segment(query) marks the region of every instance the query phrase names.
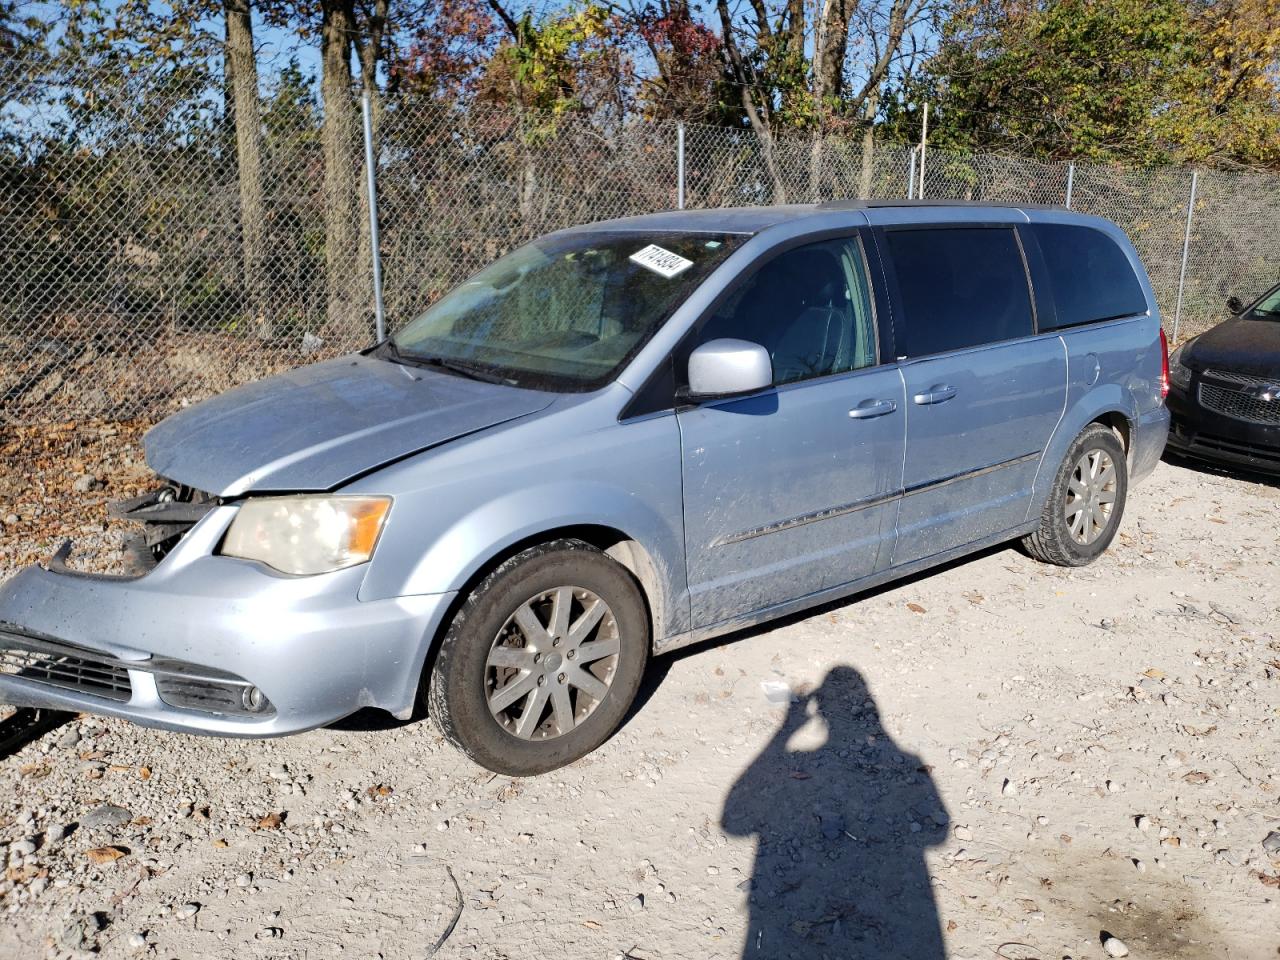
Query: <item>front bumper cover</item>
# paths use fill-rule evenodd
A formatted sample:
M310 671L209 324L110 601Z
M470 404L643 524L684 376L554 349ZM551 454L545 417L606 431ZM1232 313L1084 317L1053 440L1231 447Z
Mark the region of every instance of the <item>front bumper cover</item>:
M256 563L212 555L236 508L223 505L207 515L151 573L138 578L111 578L28 567L0 586L0 625L5 631L78 647L88 659L119 664L128 676L124 699L96 694L91 685L53 684L28 676L0 673L0 702L123 717L147 726L220 736L263 737L294 733L330 723L368 705L404 716L412 709L426 652L455 595L449 593L360 602L357 594L366 569L362 566L313 577L284 577ZM176 706L162 698L155 680L176 662L207 677L229 677L259 687L273 709L257 715Z
M1261 473L1280 475L1280 426L1260 424L1229 417L1201 405L1196 398L1200 380L1198 374L1189 391L1175 387L1170 393L1169 404L1173 420L1168 442L1169 448L1177 454L1221 465L1234 466Z

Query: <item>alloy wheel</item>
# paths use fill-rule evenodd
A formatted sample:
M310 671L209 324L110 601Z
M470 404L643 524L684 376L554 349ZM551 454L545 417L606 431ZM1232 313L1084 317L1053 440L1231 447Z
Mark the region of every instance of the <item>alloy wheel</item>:
M485 665L485 695L491 713L509 734L525 740L546 740L565 735L582 723L605 700L616 672L620 647L617 621L605 600L583 587L564 585L536 594L519 605L494 638Z
M1068 530L1075 541L1083 545L1092 544L1105 532L1112 518L1117 494L1117 473L1110 454L1104 450L1095 448L1084 453L1076 463L1068 482L1064 511Z

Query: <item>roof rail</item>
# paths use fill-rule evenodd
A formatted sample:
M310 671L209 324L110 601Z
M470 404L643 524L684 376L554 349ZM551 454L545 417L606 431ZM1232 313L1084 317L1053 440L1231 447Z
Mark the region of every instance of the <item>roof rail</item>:
M1063 210L1070 209L1058 204L1021 203L1006 201L926 199L917 200L899 199L834 199L818 203L816 208L824 210L851 210L906 207L1003 207L1019 209L1034 209Z

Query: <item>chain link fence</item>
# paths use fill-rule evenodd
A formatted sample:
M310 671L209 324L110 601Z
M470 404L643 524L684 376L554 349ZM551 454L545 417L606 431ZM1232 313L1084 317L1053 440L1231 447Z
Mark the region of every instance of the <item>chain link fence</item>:
M351 136L326 148L314 92L299 78L282 78L261 99L259 181L248 192L237 161L236 137L221 88L204 77L79 74L33 80L0 111L0 424L158 417L241 382L369 345L374 336L368 203L357 99L348 103ZM919 153L901 145L795 135L763 141L750 131L667 122L542 115L392 98L373 110L381 253L388 326L393 330L489 261L532 237L566 225L673 207L681 193L689 207L715 207L847 197L898 198L919 194ZM924 198L1060 204L1107 217L1126 229L1144 258L1170 331L1185 337L1222 319L1226 295L1249 297L1277 280L1280 240L1264 227L1280 214L1280 180L1264 175L1045 163L1029 159L929 149L922 186ZM1183 275L1183 254L1194 178L1195 196Z

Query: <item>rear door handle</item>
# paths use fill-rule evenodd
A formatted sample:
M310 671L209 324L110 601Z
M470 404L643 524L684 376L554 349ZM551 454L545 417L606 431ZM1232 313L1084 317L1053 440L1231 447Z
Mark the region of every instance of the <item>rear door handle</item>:
M861 402L854 408L849 410L849 417L856 419L868 419L885 415L895 412L897 408L896 402L888 399L868 399Z
M930 386L927 392L919 393L913 396L914 403L921 405L938 404L954 398L957 394L957 389L949 385L940 383Z

